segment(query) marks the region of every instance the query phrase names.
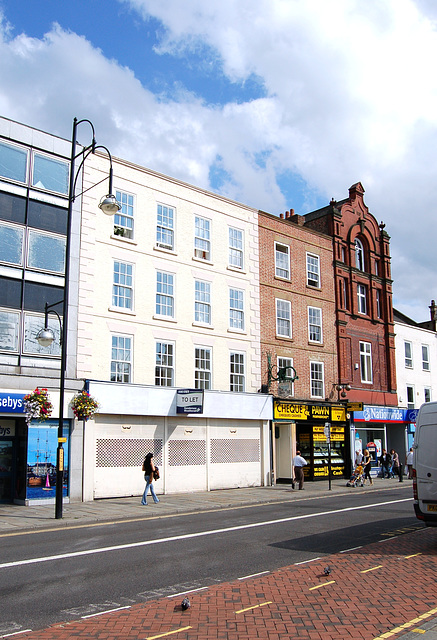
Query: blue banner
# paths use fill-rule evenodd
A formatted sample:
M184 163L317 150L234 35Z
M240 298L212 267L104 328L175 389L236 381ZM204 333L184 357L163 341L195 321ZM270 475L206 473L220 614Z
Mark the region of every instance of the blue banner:
M354 422L365 422L416 422L418 411L418 409L405 409L394 407L368 406L366 405L362 411L354 412Z
M4 392L0 392L0 413L15 413L24 414L24 406L23 401L25 394L20 394Z

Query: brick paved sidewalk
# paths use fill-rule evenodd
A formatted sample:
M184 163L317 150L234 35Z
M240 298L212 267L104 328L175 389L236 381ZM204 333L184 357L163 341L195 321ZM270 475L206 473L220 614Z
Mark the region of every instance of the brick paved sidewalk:
M177 640L298 640L343 640L352 638L364 640L409 639L420 635L426 640L437 640L437 529L421 529L410 533L301 565L286 567L265 575L227 583L189 594L192 607L185 611L181 609L182 596L151 601L122 610L68 623L55 625L46 630L19 634L20 640L62 640L77 639L100 640L157 640L162 637ZM325 566L330 566L331 574L324 576Z

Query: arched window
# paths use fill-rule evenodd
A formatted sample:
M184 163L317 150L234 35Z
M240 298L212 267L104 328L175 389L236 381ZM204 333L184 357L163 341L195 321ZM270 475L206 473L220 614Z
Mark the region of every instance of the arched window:
M360 270L361 271L365 271L364 250L363 245L361 241L357 238L355 240L355 254L356 268Z

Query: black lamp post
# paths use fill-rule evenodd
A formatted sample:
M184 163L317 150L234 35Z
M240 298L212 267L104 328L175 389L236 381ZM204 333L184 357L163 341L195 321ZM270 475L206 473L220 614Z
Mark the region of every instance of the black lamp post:
M94 125L87 119L78 120L74 118L73 123L68 200L67 227L65 261L64 298L57 303L45 306L45 326L37 335L38 342L43 346L49 346L53 341L55 337L52 330L48 327L48 314L52 307L62 304L61 348L60 389L56 477L55 518L58 519L62 518L63 504L63 485L64 469L63 428L65 381L67 357L68 307L72 214L73 206L76 196L76 189L78 177L88 156L101 148L107 152L110 162L108 195L103 197L98 206L106 215L113 215L121 209L121 205L117 201L112 192L113 171L111 154L107 148L96 144ZM76 153L77 137L77 126L86 121L92 129L92 143ZM75 162L81 156L81 161L76 171ZM103 182L103 180L91 186L86 191ZM59 314L52 310L58 317L61 325ZM77 196L82 195L85 191L81 191Z

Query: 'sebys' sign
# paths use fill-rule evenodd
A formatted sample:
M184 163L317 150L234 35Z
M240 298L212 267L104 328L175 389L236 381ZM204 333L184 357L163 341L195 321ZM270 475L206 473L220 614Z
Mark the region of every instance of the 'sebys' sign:
M178 389L176 401L177 411L178 414L188 414L203 413L203 390L183 389Z

